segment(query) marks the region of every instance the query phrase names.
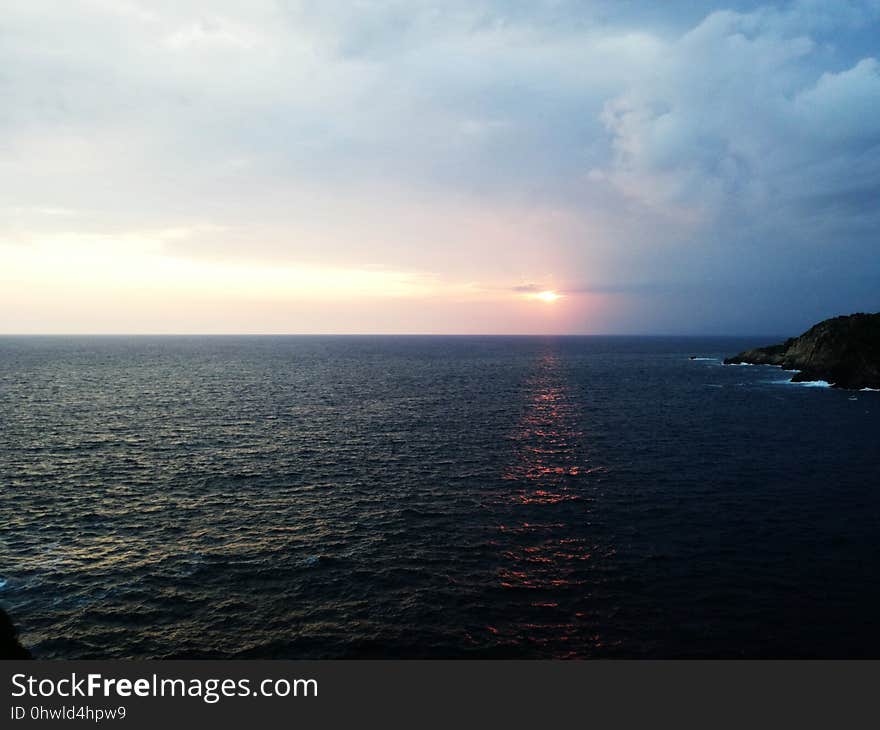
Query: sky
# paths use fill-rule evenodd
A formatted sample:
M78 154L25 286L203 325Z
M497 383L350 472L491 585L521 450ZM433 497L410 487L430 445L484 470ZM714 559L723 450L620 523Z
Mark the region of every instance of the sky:
M402 0L297 2L292 0L0 0L0 333L371 333L798 334L816 321L839 314L880 308L880 0L799 0L773 3L630 0Z

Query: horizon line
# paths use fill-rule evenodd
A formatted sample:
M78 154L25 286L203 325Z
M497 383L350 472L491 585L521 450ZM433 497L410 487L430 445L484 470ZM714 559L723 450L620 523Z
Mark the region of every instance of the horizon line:
M480 333L392 332L371 332L367 333L337 332L158 332L30 332L0 332L0 337L719 337L775 337L788 336L778 333L630 333Z

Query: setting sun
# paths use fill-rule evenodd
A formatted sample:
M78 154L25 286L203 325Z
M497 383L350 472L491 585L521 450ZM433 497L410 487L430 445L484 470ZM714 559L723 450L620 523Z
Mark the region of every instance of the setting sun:
M537 299L543 302L548 303L552 303L556 301L562 297L562 295L553 290L545 290L532 295L532 298Z

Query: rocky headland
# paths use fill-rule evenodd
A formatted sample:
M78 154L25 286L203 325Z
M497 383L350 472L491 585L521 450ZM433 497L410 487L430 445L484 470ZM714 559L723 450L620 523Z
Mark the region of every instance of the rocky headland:
M728 365L746 364L779 366L787 370L797 370L791 381L798 382L824 380L836 387L849 389L880 388L880 313L869 314L859 313L823 320L798 337L790 338L783 343L745 351L723 361Z

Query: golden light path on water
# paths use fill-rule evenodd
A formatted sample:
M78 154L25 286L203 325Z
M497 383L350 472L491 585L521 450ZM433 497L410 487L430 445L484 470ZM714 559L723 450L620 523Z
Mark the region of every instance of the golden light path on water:
M533 373L526 383L524 413L512 436L514 448L513 460L503 476L512 485L505 497L511 504L511 522L499 526L502 563L498 575L500 587L525 604L517 615L530 617L525 621L486 627L498 640L515 645L523 641L538 646L553 646L571 639L572 651L561 656L582 655L584 635L597 648L602 642L591 627L592 617L580 609L583 596L589 593L588 577L593 571L592 563L609 552L584 536L592 507L588 481L604 471L601 467L590 467L585 449L581 407L567 383L564 364L554 350L547 350L537 362Z

